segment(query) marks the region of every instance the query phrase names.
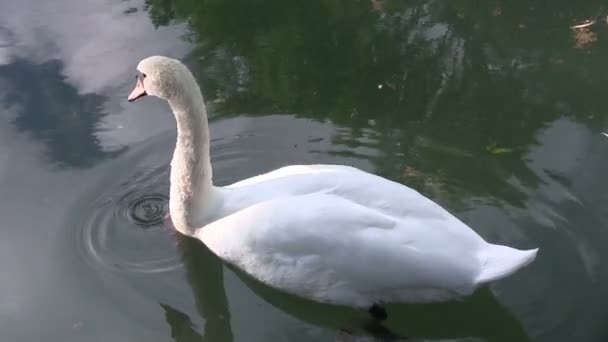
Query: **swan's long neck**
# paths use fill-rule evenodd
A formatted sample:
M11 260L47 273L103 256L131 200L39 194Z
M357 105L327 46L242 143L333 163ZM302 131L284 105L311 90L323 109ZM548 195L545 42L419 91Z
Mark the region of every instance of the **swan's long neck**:
M203 224L200 219L204 214L204 207L209 204L214 191L212 180L212 171L210 159L208 121L203 99L198 87L195 83L194 86L186 88L190 94L184 93L168 102L175 115L177 124L177 140L171 164L170 187L170 213L173 224L177 230L186 235L193 235L196 229Z

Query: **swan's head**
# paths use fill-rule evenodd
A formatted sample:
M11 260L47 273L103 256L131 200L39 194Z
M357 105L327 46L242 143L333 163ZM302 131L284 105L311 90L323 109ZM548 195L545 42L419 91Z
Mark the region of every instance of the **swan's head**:
M154 96L169 101L186 93L194 80L192 75L186 66L178 60L172 58L161 56L151 56L140 61L137 67L138 73L136 77L136 85L128 97L130 102L147 95Z

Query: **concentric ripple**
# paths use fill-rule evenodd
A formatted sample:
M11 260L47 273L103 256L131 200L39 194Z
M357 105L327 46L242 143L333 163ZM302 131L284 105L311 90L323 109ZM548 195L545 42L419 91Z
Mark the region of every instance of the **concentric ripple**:
M130 218L133 223L142 227L153 227L162 223L165 216L168 211L167 202L168 204L168 197L160 194L151 194L132 200L126 208L126 214L128 218Z
M102 267L116 272L135 273L153 273L164 272L181 267L181 262L171 228L165 223L168 212L168 189L169 167L161 152L154 159L145 151L130 151L134 154L126 156L104 171L105 176L93 190L86 206L80 207L82 220L77 234L80 253L93 267Z
M83 259L94 268L102 268L107 271L128 274L167 272L182 267L182 260L174 229L168 224L169 200L168 196L170 167L168 164L176 136L172 133L157 136L136 146L132 146L127 152L99 171L100 177L74 211L78 216L75 231L77 249ZM233 167L247 160L246 156L256 155L259 151L255 150L244 153L236 153L225 145L225 141L215 141L213 154L214 168L217 172L216 181L220 184L239 178L235 173L241 168Z

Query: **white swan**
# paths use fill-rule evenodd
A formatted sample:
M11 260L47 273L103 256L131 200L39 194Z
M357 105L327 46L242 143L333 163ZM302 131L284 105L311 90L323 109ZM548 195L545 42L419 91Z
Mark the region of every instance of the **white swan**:
M292 165L223 187L213 186L209 149L208 122L202 94L192 74L179 60L153 55L139 62L136 86L127 99L131 101L145 95L152 95L168 101L177 121L177 141L171 164L170 213L174 227L183 234L197 238L219 257L267 285L292 294L320 302L369 309L372 316L381 320L387 318L383 303L441 301L469 295L479 286L507 276L532 262L536 258L537 249L524 251L488 243L466 225L438 205L411 188L348 166L332 165Z

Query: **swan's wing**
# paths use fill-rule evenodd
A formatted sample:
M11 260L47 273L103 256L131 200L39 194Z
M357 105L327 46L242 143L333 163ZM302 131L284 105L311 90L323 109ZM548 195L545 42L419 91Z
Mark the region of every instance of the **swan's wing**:
M250 200L251 204L279 197L310 194L317 193L332 194L363 206L394 217L418 217L431 220L458 220L440 206L413 189L401 184L366 172L350 166L317 164L315 165L293 165L280 168L271 172L243 180L226 187L233 192L227 194L234 197L228 202L239 205ZM477 235L459 221L456 225L459 229L463 225L472 237Z
M471 240L466 233L460 236L442 234L446 226L455 223L448 218L420 218L415 216L395 218L334 195L322 194L278 198L253 205L201 228L195 235L222 258L268 285L305 297L338 304L365 306L375 301L427 301L433 298L409 298L413 296L439 296L443 293L467 293L472 290L473 282L479 271L479 262L474 254L478 240Z

